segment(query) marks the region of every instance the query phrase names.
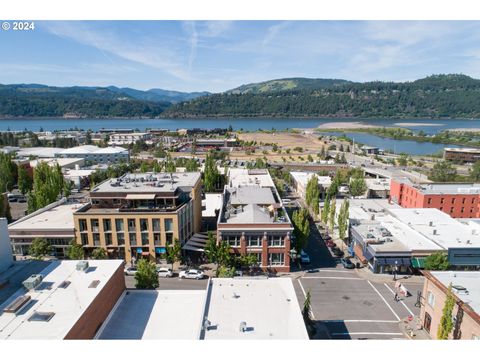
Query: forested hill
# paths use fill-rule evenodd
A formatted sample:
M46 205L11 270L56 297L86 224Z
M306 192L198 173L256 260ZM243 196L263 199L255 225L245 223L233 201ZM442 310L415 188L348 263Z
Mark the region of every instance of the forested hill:
M172 104L180 101L192 99L199 96L207 95L207 92L191 93L179 92L160 89L153 89L145 91L130 88L106 87L57 87L35 84L17 84L15 85L0 85L0 118L15 117L61 117L65 115L87 117L156 117Z
M314 79L284 79L256 84L245 85L226 92L198 98L171 106L163 113L161 117L254 117L258 116L277 117L317 116L322 117L441 117L476 118L480 117L480 80L463 75L452 74L450 75L434 75L411 82L373 82L359 83L340 80Z

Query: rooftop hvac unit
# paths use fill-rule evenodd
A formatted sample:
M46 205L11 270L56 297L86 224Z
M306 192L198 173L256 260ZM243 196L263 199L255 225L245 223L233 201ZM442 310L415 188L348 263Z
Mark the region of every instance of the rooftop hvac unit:
M429 221L429 226L432 227L433 225L433 221Z
M432 233L433 235L437 235L437 229L433 229Z
M76 270L79 271L85 271L89 268L89 264L88 261L87 261L81 260L83 261L79 261L76 265Z
M247 329L247 325L245 321L241 321L243 322L240 322L239 329L240 332L245 332Z
M40 274L35 274L33 275L32 275L28 278L22 283L25 288L29 290L35 289L42 281L43 280L43 276Z

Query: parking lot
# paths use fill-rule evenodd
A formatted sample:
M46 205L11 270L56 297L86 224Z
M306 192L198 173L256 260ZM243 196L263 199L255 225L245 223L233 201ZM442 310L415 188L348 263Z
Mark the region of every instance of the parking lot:
M171 278L159 278L159 290L201 290L206 289L208 278L200 280L190 279L179 279L178 275ZM135 287L135 280L134 276L125 276L125 283L127 288L134 289Z

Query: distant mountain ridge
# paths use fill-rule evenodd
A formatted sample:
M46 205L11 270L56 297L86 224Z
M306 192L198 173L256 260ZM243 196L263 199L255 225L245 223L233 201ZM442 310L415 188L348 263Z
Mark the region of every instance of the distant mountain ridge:
M166 117L329 117L399 118L414 117L439 118L445 117L456 118L480 118L480 80L461 74L439 74L409 82L388 82L376 81L360 83L337 79L317 79L297 78L281 79L245 85L225 92L198 98L169 107L161 116Z
M242 85L236 88L226 91L227 94L245 94L249 93L256 94L281 91L317 89L333 87L342 85L353 82L341 79L325 79L317 78L319 79L305 78L285 78L283 79L278 79L261 82Z

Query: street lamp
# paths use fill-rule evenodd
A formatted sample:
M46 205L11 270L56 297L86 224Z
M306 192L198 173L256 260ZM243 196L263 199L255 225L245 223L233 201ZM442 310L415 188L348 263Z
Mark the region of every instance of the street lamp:
M393 280L396 281L397 279L396 274L397 276L398 266L398 262L396 259L395 263L394 274Z

